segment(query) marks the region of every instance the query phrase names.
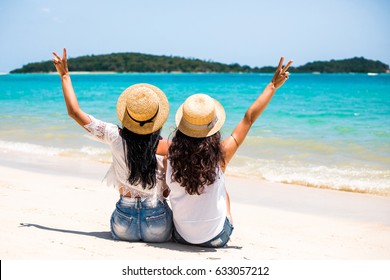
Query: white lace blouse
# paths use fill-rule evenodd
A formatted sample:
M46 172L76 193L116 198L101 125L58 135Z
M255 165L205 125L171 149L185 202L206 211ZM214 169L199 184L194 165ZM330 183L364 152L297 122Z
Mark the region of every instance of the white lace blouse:
M168 188L165 182L165 174L163 162L163 156L156 155L157 161L157 171L156 169L157 183L153 189L143 189L141 185L131 185L127 180L129 173L126 162L123 143L121 135L119 133L119 126L99 120L90 115L89 116L91 123L84 126L93 138L111 146L112 158L113 162L105 177L108 185L113 186L119 190L121 190L123 195L131 194L131 197L139 196L142 198L151 198L157 200L164 200L163 192Z

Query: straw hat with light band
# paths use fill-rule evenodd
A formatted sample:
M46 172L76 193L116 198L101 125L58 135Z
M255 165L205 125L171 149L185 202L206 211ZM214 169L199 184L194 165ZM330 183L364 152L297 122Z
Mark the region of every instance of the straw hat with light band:
M158 88L149 84L136 84L125 89L119 97L117 103L117 115L123 126L135 133L144 135L152 133L160 129L164 124L167 119L169 112L169 105L166 95Z
M189 97L179 108L176 114L176 124L179 130L184 134L191 137L198 138L208 137L218 132L223 125L226 117L223 106L216 100L205 94L196 94Z

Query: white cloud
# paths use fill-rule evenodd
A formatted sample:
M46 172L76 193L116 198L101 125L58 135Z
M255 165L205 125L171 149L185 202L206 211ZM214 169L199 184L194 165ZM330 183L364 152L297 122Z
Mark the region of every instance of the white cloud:
M51 12L50 8L44 7L45 8L41 8L41 12L49 14Z

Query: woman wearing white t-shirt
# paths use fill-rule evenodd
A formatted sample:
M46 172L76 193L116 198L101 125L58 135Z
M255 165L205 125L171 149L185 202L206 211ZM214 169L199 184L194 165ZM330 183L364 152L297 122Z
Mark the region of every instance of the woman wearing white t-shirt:
M170 201L173 212L173 219L174 223L173 238L177 242L207 247L223 247L228 242L233 229L230 207L229 197L225 189L224 174L226 167L238 148L243 142L252 125L266 107L276 91L288 78L289 74L287 70L292 63L291 61L283 68L283 56L271 81L266 87L263 92L250 107L243 118L228 138L221 142L221 136L219 131L225 120L225 110L219 102L205 94L196 94L189 97L178 110L176 114L176 120L177 130L168 151L168 160L166 176L167 183L170 189Z

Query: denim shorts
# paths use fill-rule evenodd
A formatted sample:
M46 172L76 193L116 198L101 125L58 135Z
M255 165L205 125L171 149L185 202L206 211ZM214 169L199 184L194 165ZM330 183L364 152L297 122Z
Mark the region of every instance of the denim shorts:
M232 224L229 219L230 218L226 218L223 229L222 230L217 236L206 242L199 244L193 244L189 242L188 242L182 237L180 235L176 230L177 229L173 228L173 235L172 233L173 240L179 243L190 245L193 245L203 247L217 248L224 247L230 239L230 237L232 233L234 228Z
M117 240L122 240L134 242L140 241L147 242L163 242L171 240L173 226L172 217L172 212L166 201L151 201L150 199L130 198L121 196L111 217L111 229L112 237Z

